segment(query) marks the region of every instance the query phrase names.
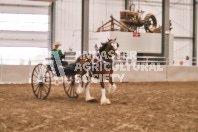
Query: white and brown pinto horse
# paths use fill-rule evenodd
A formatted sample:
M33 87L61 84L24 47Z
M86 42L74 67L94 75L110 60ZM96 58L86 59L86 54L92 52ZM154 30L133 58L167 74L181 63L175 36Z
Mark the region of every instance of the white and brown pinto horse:
M110 92L114 92L116 88L116 86L112 79L113 69L113 58L114 58L120 55L119 51L118 50L119 45L116 41L116 39L107 39L109 40L105 43L102 43L102 46L98 49L96 45L95 49L96 47L96 54L94 55L86 54L82 55L77 59L76 64L77 65L81 67L83 69L77 69L77 74L78 74L82 77L83 75L87 75L87 83L85 87L86 89L86 101L91 101L95 100L90 94L90 79L91 77L98 78L100 82L101 88L101 94L102 92L101 100L100 100L102 105L110 104L110 100L106 98L106 90L104 86L104 80L109 80L110 85L109 86L108 91ZM83 89L83 81L82 81L77 89L77 93L79 94L82 93Z

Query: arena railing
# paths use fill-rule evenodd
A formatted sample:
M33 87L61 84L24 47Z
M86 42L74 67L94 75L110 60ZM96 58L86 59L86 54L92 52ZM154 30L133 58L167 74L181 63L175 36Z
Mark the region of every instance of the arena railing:
M197 57L193 57L192 59L192 63L193 65L197 65L197 60L198 58Z
M127 59L123 57L124 55L125 54L121 54L121 56L119 59L115 59L115 61L114 61L116 65L120 65L122 64L124 65L131 62L136 64L137 65L144 64L148 64L150 65L155 64L175 66L197 66L197 57L189 58L180 57L168 58L164 57L150 56L137 56L136 59ZM51 58L35 59L5 59L0 56L0 65L36 65L39 63L47 63L45 62L46 60L49 61L50 59ZM74 52L65 52L66 57L65 60L66 61L67 61L70 63L74 63L76 60L76 53Z
M134 61L136 65L141 65L141 64L145 65L150 64L150 65L155 64L155 65L162 64L168 67L167 68L167 69L171 68L168 66L184 66L184 69L186 69L192 66L198 67L197 66L197 58L195 57L191 58L186 60L186 58L182 57L168 58L162 57L144 56L140 56L142 57L137 57L137 59L133 59L127 62ZM0 82L2 82L3 78L8 75L13 75L7 72L12 72L8 70L11 69L15 69L16 66L14 65L24 66L21 68L25 68L21 70L29 71L29 80L31 77L32 68L34 68L34 66L40 63L44 63L45 59L23 59L25 60L17 59L3 59L0 55ZM126 65L127 61L126 59L122 58L115 60L116 64L119 65ZM66 61L75 62L76 60L75 56L71 54L71 58L66 58ZM28 74L28 73L21 71L21 74L25 74L24 75ZM12 66L6 67L9 65L13 65L13 68ZM16 62L15 64L11 62ZM21 64L20 62L21 60ZM18 72L17 70L16 72Z
M150 65L154 64L157 65L155 64L174 66L197 66L197 57L193 57L192 59L187 59L183 57L166 58L166 57L149 56L138 56L137 59L128 60L126 59L116 59L115 62L117 64L121 64L119 65L123 64L124 65L128 63L130 64L132 62L136 64L137 65L146 64Z
M115 62L117 64L125 64L123 65L133 63L133 64L135 63L136 65L145 64L150 64L148 65L153 64L157 65L155 64L167 65L168 63L167 58L165 57L158 57L148 56L144 56L142 57L136 57L136 59L126 59L120 58L122 59L116 59Z
M76 52L64 52L65 57L65 61L69 62L70 63L74 63L76 60Z

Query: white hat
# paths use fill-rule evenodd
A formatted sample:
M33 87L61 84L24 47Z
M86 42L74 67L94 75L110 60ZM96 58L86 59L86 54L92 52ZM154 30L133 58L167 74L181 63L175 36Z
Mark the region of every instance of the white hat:
M57 46L55 45L61 46L61 43L58 41L54 42L54 43L53 47Z

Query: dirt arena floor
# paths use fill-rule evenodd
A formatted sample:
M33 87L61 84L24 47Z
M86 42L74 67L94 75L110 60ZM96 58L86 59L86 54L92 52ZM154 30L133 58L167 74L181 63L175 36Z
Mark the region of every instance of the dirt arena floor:
M100 131L104 132L119 131L144 132L151 132L155 131L158 132L162 131L167 132L177 132L181 131L194 132L198 132L198 82L174 82L170 83L117 83L117 91L113 94L107 94L107 97L111 100L111 105L103 106L99 104L101 93L99 84L91 84L91 94L99 101L92 103L85 103L85 93L79 96L79 98L75 99L68 98L64 91L62 85L52 87L50 94L46 100L40 100L36 99L29 84L23 85L0 85L0 132L7 132L11 131L20 132L24 131L29 132L33 131L37 132L46 131L54 132L56 131L60 132L93 131Z

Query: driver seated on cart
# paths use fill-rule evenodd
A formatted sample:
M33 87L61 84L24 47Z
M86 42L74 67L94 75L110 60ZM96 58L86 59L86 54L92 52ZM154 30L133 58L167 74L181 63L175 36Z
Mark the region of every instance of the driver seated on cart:
M64 58L65 60L65 56L59 48L61 45L62 44L58 41L54 42L53 48L51 54L52 52L52 60L53 60L55 65L57 65L57 63L56 62L60 60L61 63L63 67L65 67L69 64L68 63L67 61L63 61Z

